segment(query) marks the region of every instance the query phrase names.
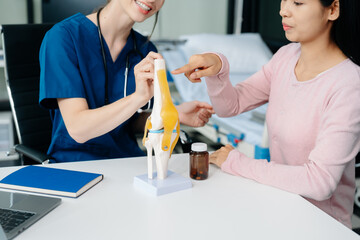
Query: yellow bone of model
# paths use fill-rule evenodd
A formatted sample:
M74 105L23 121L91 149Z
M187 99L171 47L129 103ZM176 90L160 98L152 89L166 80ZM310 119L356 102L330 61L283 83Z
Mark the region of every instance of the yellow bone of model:
M162 102L162 106L161 110L160 115L163 121L164 129L164 133L162 141L162 151L168 151L170 147L172 133L176 126L177 135L173 143L172 143L170 155L171 155L174 148L178 140L180 132L179 116L177 110L174 105L172 101L168 84L165 71L166 70L162 69L157 71L157 72L161 94Z

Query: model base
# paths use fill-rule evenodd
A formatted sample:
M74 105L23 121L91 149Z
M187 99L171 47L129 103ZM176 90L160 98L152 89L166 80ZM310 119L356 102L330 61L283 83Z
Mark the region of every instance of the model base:
M157 175L158 174L154 173L153 179L149 179L147 174L140 175L134 177L134 186L152 195L158 196L187 189L192 187L192 185L191 180L171 171L168 171L167 176L168 177L162 180L161 179L157 179Z

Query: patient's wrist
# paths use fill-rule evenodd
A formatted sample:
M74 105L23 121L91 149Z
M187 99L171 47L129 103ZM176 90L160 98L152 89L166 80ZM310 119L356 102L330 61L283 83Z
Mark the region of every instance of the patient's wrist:
M223 54L219 53L213 53L220 59L221 63L221 67L217 75L219 76L224 74L228 74L229 72L229 64L227 58Z

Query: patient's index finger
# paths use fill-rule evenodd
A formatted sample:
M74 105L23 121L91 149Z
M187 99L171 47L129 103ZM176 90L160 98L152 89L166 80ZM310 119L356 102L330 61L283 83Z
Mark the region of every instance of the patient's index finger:
M190 71L194 70L191 66L190 64L188 64L184 65L185 66L179 68L172 71L171 73L176 75L177 74L185 73Z

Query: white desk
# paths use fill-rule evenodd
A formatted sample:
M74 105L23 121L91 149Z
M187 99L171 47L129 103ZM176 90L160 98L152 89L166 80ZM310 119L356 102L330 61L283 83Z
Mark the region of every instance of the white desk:
M299 196L254 182L249 180L227 174L211 165L209 179L204 181L193 181L193 188L158 197L152 196L133 187L133 176L147 173L146 158L127 159L96 161L61 164L54 164L50 167L104 173L104 180L85 193L77 199L63 198L62 204L17 237L16 240L33 239L39 240L44 239L71 239L97 240L120 239L128 240L137 239L154 239L158 240L179 239L207 239L281 239L292 240L296 239L307 240L331 239L342 240L360 239L356 234ZM172 155L169 165L169 169L188 177L188 154ZM19 167L0 168L0 178L4 177Z

